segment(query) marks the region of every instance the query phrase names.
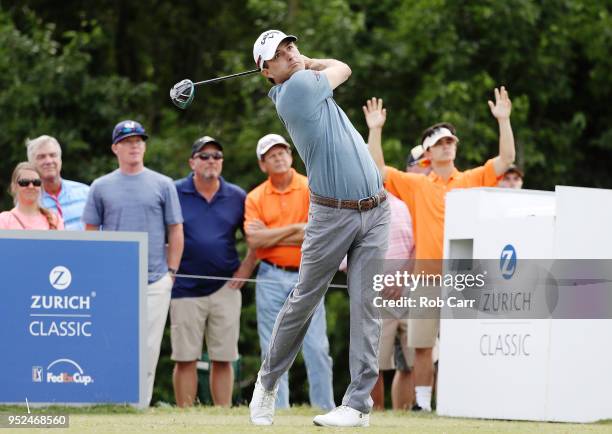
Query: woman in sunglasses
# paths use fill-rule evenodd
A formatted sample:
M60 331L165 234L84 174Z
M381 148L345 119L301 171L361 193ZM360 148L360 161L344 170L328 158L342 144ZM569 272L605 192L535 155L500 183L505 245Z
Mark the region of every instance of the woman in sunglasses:
M27 162L22 162L17 165L13 172L11 180L10 192L14 199L15 207L11 210L0 213L0 229L59 230L64 229L63 220L56 214L40 206L41 190L41 178L33 165Z

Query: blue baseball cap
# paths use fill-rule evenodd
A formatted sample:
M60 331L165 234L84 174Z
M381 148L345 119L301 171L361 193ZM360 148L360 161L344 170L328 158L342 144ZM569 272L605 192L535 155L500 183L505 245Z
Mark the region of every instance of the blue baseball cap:
M125 120L118 123L114 128L112 138L112 144L116 144L118 142L128 137L133 136L141 136L145 141L148 137L145 130L140 123L132 120Z

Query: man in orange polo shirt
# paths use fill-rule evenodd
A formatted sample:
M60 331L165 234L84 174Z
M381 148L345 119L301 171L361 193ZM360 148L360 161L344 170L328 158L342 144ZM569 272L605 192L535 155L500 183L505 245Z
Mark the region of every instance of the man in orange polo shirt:
M499 155L489 160L482 166L462 172L455 167L454 163L458 142L454 125L447 123L436 124L425 130L421 138L421 144L425 151L425 157L431 161L432 171L429 175L402 172L394 168L385 166L381 143L382 128L386 118L386 112L380 99L372 98L364 108L365 114L378 114L378 125L374 128L370 127L368 143L370 152L382 175L387 189L407 204L413 219L417 260L443 260L445 196L448 191L457 188L484 187L494 187L515 159L515 145L510 120L511 102L504 86L495 90L495 103L488 101L491 113L497 119L499 127ZM414 374L417 405L423 410L431 411L431 398L433 379L432 351L439 329L439 308L427 313L421 307L418 313L421 319L409 318L408 333L408 345L415 348ZM419 295L436 296L432 288L419 288L414 293L418 300Z
M301 257L301 247L304 237L304 228L308 220L309 198L308 180L293 169L290 145L281 135L269 134L260 139L257 146L257 155L261 170L268 175L268 179L247 194L245 208L245 228L249 247L256 250L256 257L261 260L257 277L256 292L257 323L263 360L268 348L272 332L277 316L286 300L298 281L298 274ZM332 384L332 360L329 354L324 299L314 313L303 343L303 354L309 382L309 395L311 405L327 410L335 408ZM288 376L286 372L280 379L275 408L289 408Z

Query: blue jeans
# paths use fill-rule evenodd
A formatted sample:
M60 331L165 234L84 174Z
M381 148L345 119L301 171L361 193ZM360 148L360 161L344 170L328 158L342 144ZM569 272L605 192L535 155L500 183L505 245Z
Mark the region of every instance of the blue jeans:
M311 405L327 410L335 408L332 381L332 360L329 354L329 344L326 329L326 316L323 298L314 313L309 327L304 338L302 352L306 367L309 385L309 397ZM278 314L298 280L298 273L285 271L274 267L261 261L257 277L256 292L257 324L262 356L262 360L267 353L273 328ZM276 404L276 408L289 408L289 396L288 373L286 372L280 377ZM259 279L274 281L280 283L260 282Z

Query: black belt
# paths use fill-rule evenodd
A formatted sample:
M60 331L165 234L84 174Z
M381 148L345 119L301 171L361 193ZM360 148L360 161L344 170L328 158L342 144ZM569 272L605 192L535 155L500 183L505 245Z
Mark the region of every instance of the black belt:
M314 203L325 206L335 208L351 209L360 211L367 211L376 207L386 200L387 198L386 192L383 190L375 195L367 198L356 200L343 200L319 196L311 192L311 196L310 200Z
M281 266L273 263L267 260L263 259L261 261L275 268L280 269L284 271L291 272L297 272L299 271L299 267L285 266Z

